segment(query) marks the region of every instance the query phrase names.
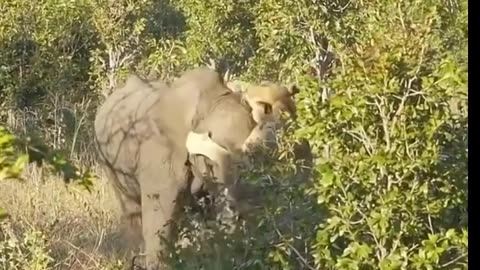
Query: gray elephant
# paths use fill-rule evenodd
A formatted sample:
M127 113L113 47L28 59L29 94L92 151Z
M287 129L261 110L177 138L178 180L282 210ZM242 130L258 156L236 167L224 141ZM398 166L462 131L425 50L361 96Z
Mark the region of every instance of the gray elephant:
M256 126L248 103L242 102L241 95L233 93L226 87L219 74L205 67L189 70L169 86L159 81L151 82L134 75L129 77L122 88L118 89L99 107L95 121L96 144L100 160L121 204L124 217L130 224L132 232L139 237L145 251L145 263L148 270L160 268L161 262L160 254L164 254L166 246L160 239L172 240L172 226L181 207L190 197L192 190L197 191L199 186L206 184L216 193L225 187L234 189L237 178L237 164L245 150L245 142ZM235 207L235 192L230 192L233 202ZM191 189L194 179L198 187Z

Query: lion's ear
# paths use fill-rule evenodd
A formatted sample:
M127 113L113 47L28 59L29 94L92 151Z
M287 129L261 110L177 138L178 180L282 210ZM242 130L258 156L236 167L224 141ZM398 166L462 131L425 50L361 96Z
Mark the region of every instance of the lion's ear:
M292 84L287 87L288 90L291 95L292 96L293 96L299 93L300 91L300 89L296 84Z

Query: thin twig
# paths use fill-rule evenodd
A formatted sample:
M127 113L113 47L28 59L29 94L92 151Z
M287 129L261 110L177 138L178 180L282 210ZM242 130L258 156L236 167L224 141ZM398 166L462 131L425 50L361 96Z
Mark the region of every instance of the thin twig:
M403 17L403 13L401 9L401 2L398 2L398 6L399 16L400 23L405 33L406 31L407 33L407 31L404 21Z
M336 12L340 12L339 13L343 12L347 7L348 9L348 6L353 2L351 1L348 2L342 7L337 10L333 10Z
M427 216L428 222L429 223L428 226L431 233L432 234L434 234L435 233L433 227L431 218L430 211L428 204L428 203L427 201L426 208L428 212Z
M276 226L274 222L273 224L274 228L279 237L283 240L284 240L284 242L298 257L298 258L308 269L315 270L315 268L311 266L308 262L301 254L298 250L285 240L284 236L281 233Z
M374 147L371 141L369 136L367 134L363 126L360 126L360 130L364 139L364 140L366 144L369 148L369 151L367 148L367 152L368 152L370 156L372 156L374 151Z
M386 105L384 98L376 94L377 98L374 103L378 110L382 121L382 125L384 132L384 139L386 146L386 151L387 153L390 149L390 133L388 127L388 122L389 122L384 110L381 105Z
M75 245L69 241L68 240L64 240L63 242L69 245L74 248L77 252L81 253L87 257L90 260L86 262L93 262L98 265L98 261L97 260L93 258L91 254L89 254L79 247ZM76 256L75 258L78 262L79 263L83 266L84 266Z
M467 256L468 256L468 252L467 252L463 254L440 266L443 268L448 266L454 263Z
M384 250L377 238L373 232L373 228L369 222L367 220L367 225L369 228L370 232L367 232L367 234L371 235L378 249L378 250L376 253L377 259L380 261L382 261L385 256L384 254ZM367 219L367 218L366 214L362 212L359 208L357 208L357 212L364 218ZM381 254L377 253L380 252Z
M393 134L394 128L398 119L398 118L402 112L403 112L405 103L408 97L410 97L411 87L412 84L414 80L414 78L413 78L409 80L407 86L407 91L403 96L401 99L400 104L398 108L393 117L390 127L390 134Z
M360 132L354 131L343 130L344 133L351 136L355 139L362 143L365 149L368 153L371 157L373 152L373 147L371 143L366 136L366 134L360 134Z

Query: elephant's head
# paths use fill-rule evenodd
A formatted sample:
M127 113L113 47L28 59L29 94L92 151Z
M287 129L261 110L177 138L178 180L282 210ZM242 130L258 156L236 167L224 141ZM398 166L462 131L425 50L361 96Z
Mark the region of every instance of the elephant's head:
M190 132L187 138L186 144L189 154L190 167L194 176L194 180L191 184L197 186L191 188L192 194L201 190L205 191L202 187L206 188L207 192L213 192L215 197L222 193L228 201L230 206L238 212L241 216L246 213L255 206L249 200L245 200L244 186L239 180L238 170L241 165L246 163L237 154L230 151L213 141L210 133L200 133Z
M190 188L193 194L199 190L199 185L204 187L210 192L217 193L226 189L230 190L235 187L239 179L239 171L247 157L245 151L245 144L257 124L252 117L250 109L247 104L241 103L241 97L227 90L216 97L206 96L199 101L205 106L197 106L190 132L186 139L186 148L189 154L189 158L190 168L194 176L194 180Z
M219 186L230 185L236 181L236 168L234 168L234 158L232 153L212 140L210 133L202 133L190 132L187 137L186 144L187 151L189 152L189 159L194 177L198 179L202 179L205 184L216 184Z
M189 166L196 180L200 181L204 185L212 183L214 187L234 188L238 180L238 166L243 163L246 152L250 152L258 144L262 143L265 123L272 121L276 118L271 114L279 114L279 111L287 111L294 115L295 109L293 97L298 91L297 87L286 87L282 85L273 83L263 83L246 87L245 92L237 93L231 90L218 73L207 68L198 68L186 72L170 86L181 100L189 100L188 105L182 106L188 111L186 121L189 133L186 139L186 147L189 154ZM191 187L191 192L195 189Z

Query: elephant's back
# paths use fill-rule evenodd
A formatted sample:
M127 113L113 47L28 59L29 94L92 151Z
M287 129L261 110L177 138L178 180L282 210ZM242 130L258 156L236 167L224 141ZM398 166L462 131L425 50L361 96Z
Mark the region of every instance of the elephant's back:
M94 125L96 145L101 158L106 162L123 169L134 168L142 142L147 139L155 132L152 127L150 109L157 104L164 91L158 87L161 83L157 82L155 88L147 82L135 76L131 76L127 81L124 87L118 89L109 96L102 106L100 106L97 112ZM166 85L164 90L168 89Z
M147 121L147 113L154 104L158 102L163 90L169 89L166 85L160 82L155 82L155 87L146 81L145 81L134 75L132 75L127 80L124 86L113 92L98 109L95 120L95 129L96 135L100 137L105 136L110 133L114 133L119 129L125 130L130 128L135 124L142 122ZM162 85L164 89L160 89Z

